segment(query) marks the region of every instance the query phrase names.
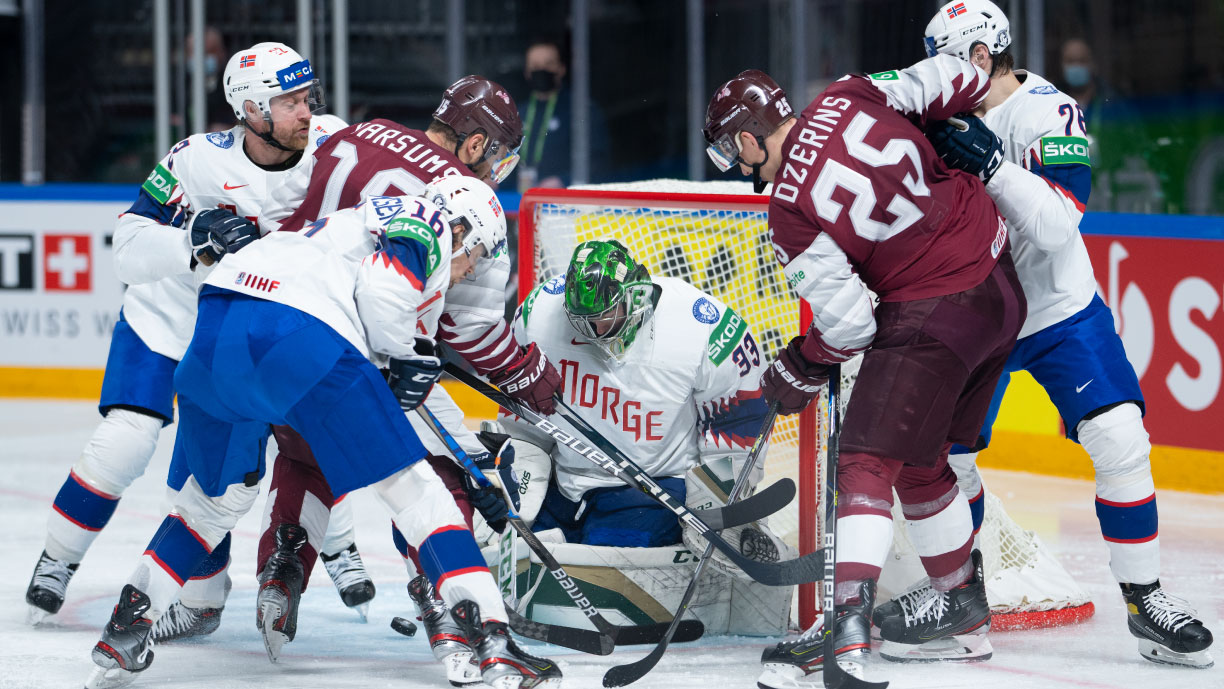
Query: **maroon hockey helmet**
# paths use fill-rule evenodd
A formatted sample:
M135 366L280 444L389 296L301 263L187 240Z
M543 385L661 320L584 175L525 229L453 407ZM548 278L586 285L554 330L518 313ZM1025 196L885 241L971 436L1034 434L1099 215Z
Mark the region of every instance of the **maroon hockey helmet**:
M491 176L500 184L511 172L519 160L518 149L522 140L522 123L514 100L502 86L481 76L469 75L460 79L446 89L441 102L433 115L435 119L451 127L457 133L460 145L470 136L477 133L484 133L489 141L482 160L490 160L492 165Z
M764 149L763 140L785 121L793 116L793 111L782 88L768 74L752 68L741 73L718 88L708 105L703 132L708 145L707 152L716 166L725 173L740 161L741 146L738 140L738 132L745 131L757 138Z

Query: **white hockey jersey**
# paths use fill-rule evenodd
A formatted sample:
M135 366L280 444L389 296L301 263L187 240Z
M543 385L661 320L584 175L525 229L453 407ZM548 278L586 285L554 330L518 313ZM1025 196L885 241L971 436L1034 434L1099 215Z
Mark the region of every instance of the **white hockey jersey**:
M123 299L123 312L126 319L150 350L177 360L182 358L194 330L198 284L190 268L191 241L183 226L187 214L216 206L255 221L271 191L293 170L267 171L254 164L242 150L246 129L239 125L227 131L193 135L180 142L161 160L143 184L137 201L119 218L114 235L114 260L117 277L128 286ZM334 115L313 116L308 145L298 165L309 159L317 145L346 124Z
M1028 315L1019 336L1023 338L1062 321L1087 307L1097 289L1092 267L1079 228L1091 187L1091 170L1084 118L1076 101L1036 74L1016 71L1022 85L1003 102L987 111L982 120L1003 140L1005 160L986 188L1006 220L1018 275L1028 302Z
M513 326L520 343L535 342L560 372L564 399L587 422L653 477L680 477L699 462L731 455L737 472L757 434L766 409L759 386L763 357L747 323L724 303L677 278L653 278L662 291L653 315L642 327L621 362L611 362L600 348L586 341L571 326L563 309L564 275L538 286L519 307ZM583 493L594 488L625 485L567 448L557 447L550 439L520 420L508 419L517 434L550 451L556 463L555 477L562 493L570 500L579 501ZM569 426L558 416L551 420L563 427Z
M298 232L273 232L221 261L205 280L206 284L280 303L315 316L338 332L365 355L380 364L387 358L413 355L416 334L435 337L450 281L452 239L439 209L421 197L376 197L320 219Z

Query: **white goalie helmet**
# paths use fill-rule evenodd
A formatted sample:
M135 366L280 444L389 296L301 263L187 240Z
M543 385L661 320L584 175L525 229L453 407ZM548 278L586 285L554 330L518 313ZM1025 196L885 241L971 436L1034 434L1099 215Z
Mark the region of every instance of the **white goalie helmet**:
M1008 18L994 3L987 0L954 0L941 6L926 27L924 39L925 49L929 57L940 53L953 55L968 62L974 43L983 43L992 55L1002 52L1011 44L1010 24Z
M475 258L481 255L491 258L503 252L506 246L507 226L504 211L493 189L475 177L454 175L445 175L429 182L423 196L442 211L449 225L463 224L466 230L462 237L462 250ZM484 251L473 254L481 246Z
M250 100L262 114L265 121L271 122L270 101L276 96L306 88L310 89L309 97L312 114L325 107L319 80L314 75L310 62L293 49L281 43L263 42L237 52L229 60L224 70L223 86L226 99L238 120L243 121L247 119L243 104Z

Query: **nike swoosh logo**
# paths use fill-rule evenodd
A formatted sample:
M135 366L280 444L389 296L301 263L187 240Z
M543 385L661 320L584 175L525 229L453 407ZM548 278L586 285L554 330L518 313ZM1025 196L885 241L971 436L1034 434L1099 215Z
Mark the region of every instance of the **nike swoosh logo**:
M576 338L572 338L571 340L571 344L576 345L589 345L592 343L588 342L581 342L576 340Z
M230 186L227 182L222 185L225 190L233 190L241 188L249 185L249 183L235 186Z
M1095 379L1091 379L1084 384L1076 387L1076 391L1077 395L1079 393L1091 383Z

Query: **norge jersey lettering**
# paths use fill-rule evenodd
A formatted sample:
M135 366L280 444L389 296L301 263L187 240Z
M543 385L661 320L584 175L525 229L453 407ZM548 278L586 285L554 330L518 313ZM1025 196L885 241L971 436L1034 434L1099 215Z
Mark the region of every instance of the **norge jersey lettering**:
M453 154L430 141L422 131L410 129L385 119L377 119L347 127L320 147L309 162L290 179L274 198L265 213L266 223L282 230L296 231L318 218L340 209L350 207L371 196L416 195L422 193L427 183L442 175L469 175L469 170Z
M198 278L190 270L190 239L181 228L186 214L209 208L224 208L255 222L272 190L291 174L292 170L269 172L252 163L243 150L246 129L241 124L223 132L193 135L177 144L159 163L143 185L136 202L117 222L114 242L116 270L120 279L129 285L123 298L123 315L151 350L177 360L181 358L194 332ZM308 160L319 143L344 126L343 121L332 115L312 117L307 147L298 167Z
M759 392L762 357L747 322L720 301L677 278L653 278L663 289L653 317L642 327L621 362L611 362L597 346L581 338L569 322L563 308L564 278L560 276L536 288L520 307L513 326L519 342L535 342L562 375L563 398L589 423L653 477L681 476L700 461L730 456L737 471L759 430L766 409ZM564 446L552 452L559 471L554 475L563 494L573 501L592 488L624 485ZM527 424L507 419L516 431L548 449L556 444ZM553 422L567 429L566 421L554 417Z
M782 159L769 206L770 235L793 288L814 307L814 327L821 335L828 362L840 361L867 347L876 332L868 288L884 301L908 301L951 294L976 286L990 273L1007 240L997 209L976 177L945 166L917 125L974 109L987 93L990 83L983 72L951 56L937 56L909 68L870 76L847 76L827 88L801 113L782 146Z

